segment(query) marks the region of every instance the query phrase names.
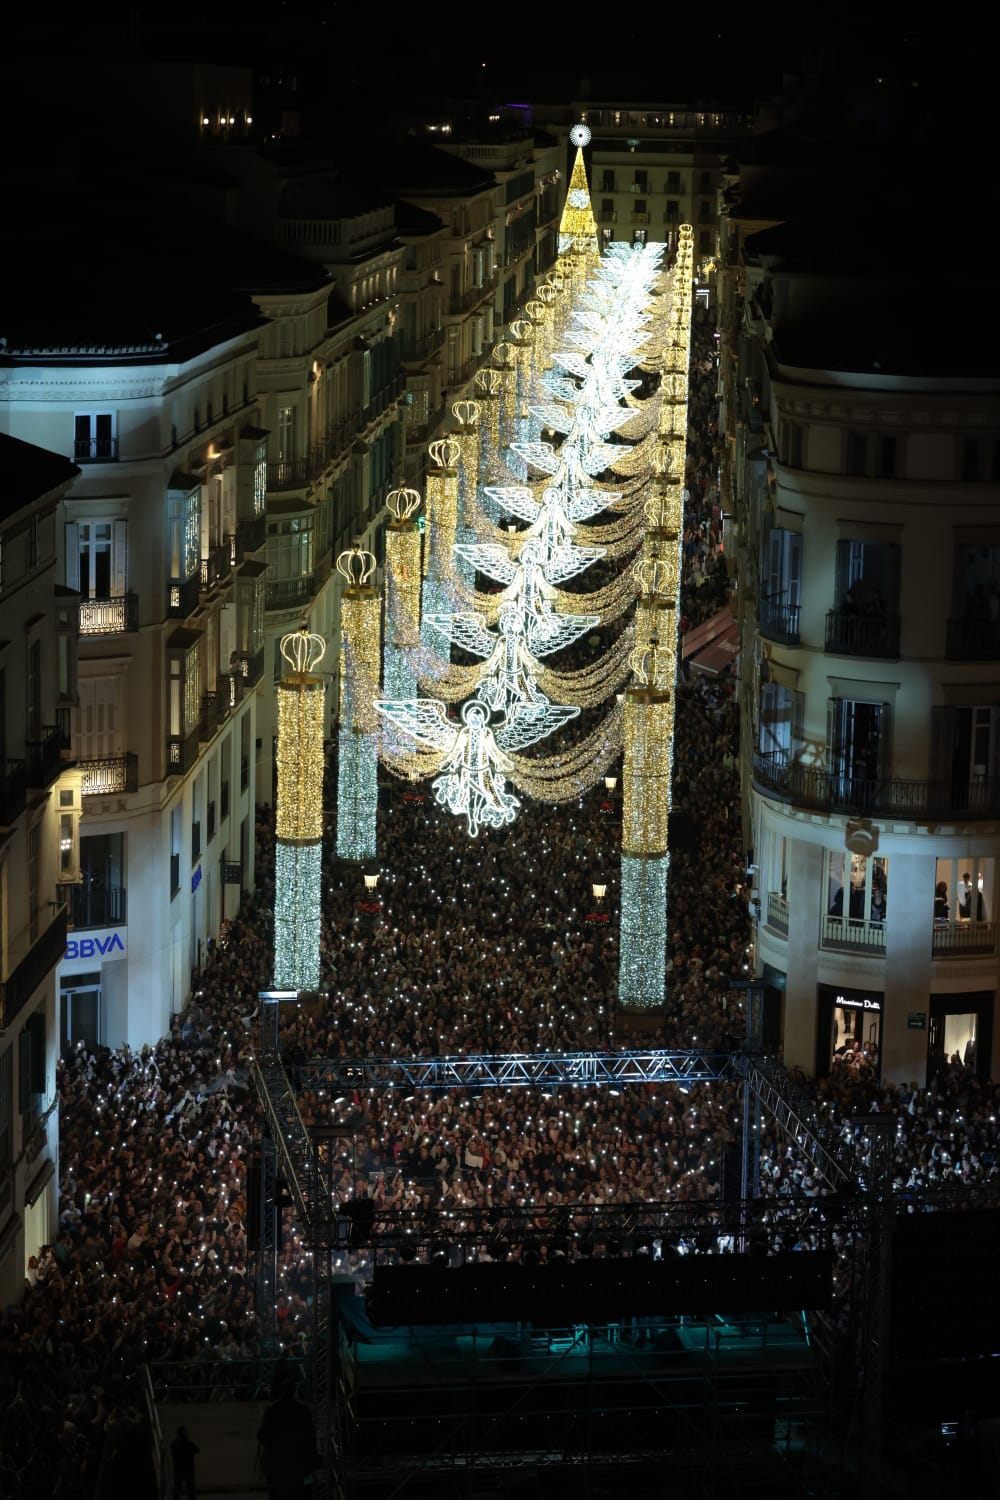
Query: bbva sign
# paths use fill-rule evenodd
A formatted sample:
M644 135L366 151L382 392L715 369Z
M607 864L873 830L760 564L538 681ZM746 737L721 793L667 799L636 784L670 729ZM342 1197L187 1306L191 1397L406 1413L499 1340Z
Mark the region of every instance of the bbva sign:
M127 950L127 931L121 927L103 930L93 931L77 936L71 936L68 940L62 961L91 960L98 958L114 958L125 957Z

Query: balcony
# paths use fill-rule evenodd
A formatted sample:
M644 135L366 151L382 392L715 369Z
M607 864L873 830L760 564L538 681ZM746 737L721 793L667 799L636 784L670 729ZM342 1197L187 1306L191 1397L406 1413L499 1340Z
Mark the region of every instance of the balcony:
M79 605L79 621L78 628L80 636L103 636L135 632L138 628L138 595L126 591L124 595L100 599L96 598L81 598Z
M200 722L187 737L177 736L167 736L167 775L183 775L195 762L199 752L199 745L204 736L203 726Z
M785 937L788 935L788 900L778 892L767 892L767 905L766 926L773 931Z
M172 581L168 586L167 615L173 618L186 618L198 608L201 585L200 570L182 582Z
M991 955L995 952L994 923L987 921L959 921L955 922L935 922L932 937L932 957L939 958Z
M764 428L764 410L762 402L762 394L760 382L756 379L746 378L743 388L742 411L744 421L749 430L754 433L762 433Z
M125 887L107 887L99 880L89 883L85 880L82 884L62 888L68 896L68 914L69 926L75 929L124 925L127 921L127 892Z
M5 774L0 777L0 827L10 827L24 810L26 805L28 780L26 762L21 759L7 759L5 767Z
M102 438L79 439L74 442L74 451L73 456L76 463L106 462L118 460L118 439L114 437Z
M775 642L787 645L799 645L799 627L800 605L788 603L787 591L760 597L758 608L758 628L761 635Z
M105 796L135 792L138 788L138 757L134 754L126 753L121 755L76 762L76 768L83 773L82 796Z
M886 925L881 922L867 922L861 919L825 914L822 919L821 948L861 953L884 957Z
M630 222L634 225L648 225L650 222L650 214L647 212L632 212L630 215Z
M954 618L947 621L946 658L954 660L987 660L1000 659L1000 621L977 618Z
M233 548L228 541L210 547L208 555L202 558L200 564L200 583L202 591L209 591L229 577L233 562Z
M756 791L796 806L821 812L885 816L910 821L958 822L1000 818L1000 783L984 781L915 780L854 778L788 759L784 752L759 752L754 753L753 780Z
M65 905L58 905L52 920L12 970L7 979L0 983L0 1029L7 1029L65 954L67 935L67 911Z
M826 622L825 652L850 656L898 659L899 653L900 616L896 614L868 615L839 610L827 611Z
M265 646L261 645L254 653L241 653L242 677L244 690L248 691L256 685L262 678L264 665Z
M598 224L613 224L617 222L617 212L614 210L604 210L596 213L595 217Z
M44 726L41 739L26 741L27 758L27 785L32 788L46 789L59 777L64 765L63 750L69 746L60 726Z
M420 337L415 336L405 341L402 355L402 359L408 363L419 363L428 358L442 346L444 341L444 328L439 328L431 331Z
M472 308L485 299L495 290L499 275L495 273L479 287L472 287L457 296L452 296L449 300L449 314L458 315Z
M314 591L313 573L304 576L288 579L268 581L266 585L265 606L266 610L285 610L298 607L310 599Z
M249 554L259 551L266 544L266 514L262 512L251 520L238 521L235 539L235 564L239 564Z

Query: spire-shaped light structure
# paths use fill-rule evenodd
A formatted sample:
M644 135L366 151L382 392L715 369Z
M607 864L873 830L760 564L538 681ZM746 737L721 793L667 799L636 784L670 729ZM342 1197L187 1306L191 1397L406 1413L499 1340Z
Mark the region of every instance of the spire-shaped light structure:
M377 762L378 716L374 704L379 695L380 659L380 598L372 583L377 565L374 555L355 547L339 555L336 568L348 585L341 600L341 689L337 810L337 857L361 862L376 857Z
M596 221L594 217L583 155L583 149L591 140L591 131L582 123L572 127L571 140L577 148L569 186L560 222L558 252L560 256L570 253L597 256L599 252Z
M323 824L324 730L325 682L315 671L327 648L323 638L304 627L282 638L279 647L289 669L277 688L278 709L274 937L274 988L285 990L314 991L320 987L319 948L322 884L321 867Z

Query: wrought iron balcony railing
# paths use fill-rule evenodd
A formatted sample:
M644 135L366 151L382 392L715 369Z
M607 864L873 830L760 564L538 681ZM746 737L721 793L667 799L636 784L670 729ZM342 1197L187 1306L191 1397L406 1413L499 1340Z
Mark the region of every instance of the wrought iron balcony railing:
M238 521L235 537L235 564L242 562L246 555L260 550L266 543L266 516L263 512L249 520Z
M82 796L92 796L104 796L134 792L138 787L138 758L134 753L126 753L116 756L77 761L77 769L83 771Z
M105 598L81 598L79 605L78 630L80 635L111 635L133 632L138 629L138 596L130 591L122 595Z
M826 812L891 815L902 819L977 820L1000 816L1000 783L942 779L920 780L855 777L832 772L789 759L783 752L756 752L754 756L753 777L757 791L801 807Z
M787 591L760 597L758 608L758 625L760 633L767 638L786 645L797 645L799 641L799 627L800 605L788 603Z
M26 808L28 779L26 762L22 759L7 759L5 765L0 767L4 774L0 775L0 827L9 827Z
M118 440L115 436L110 438L90 438L78 439L74 441L74 460L79 463L116 461L118 457Z
M294 608L306 602L312 595L314 588L313 573L290 579L268 581L266 585L265 607L269 610L277 610Z
M827 611L825 647L827 652L851 656L897 659L899 655L900 618L899 614L870 615L838 610Z
M973 618L956 618L947 620L946 657L953 660L1000 660L1000 620Z
M69 924L74 928L101 927L123 925L127 922L127 891L125 887L109 887L98 881L91 883L86 880L81 884L62 888L67 892L69 909Z
M194 763L197 757L200 741L205 737L201 721L187 736L167 736L167 775L184 774Z
M787 899L778 892L767 892L767 909L766 924L768 928L784 936L788 936L788 920L789 916Z
M209 548L208 554L200 560L200 580L202 589L211 589L228 577L232 567L232 547L228 541Z
M46 788L59 776L64 764L63 751L68 748L68 742L60 726L43 726L41 739L26 741L27 783L29 787Z
M53 918L9 974L6 980L0 981L0 1029L7 1029L65 953L67 933L67 911L65 905L58 905L54 911Z
M935 922L932 937L932 956L944 958L968 956L978 956L995 953L995 936L994 923L990 921L958 921L954 922Z
M187 618L198 607L201 588L200 570L182 582L173 580L168 586L167 612L170 617Z

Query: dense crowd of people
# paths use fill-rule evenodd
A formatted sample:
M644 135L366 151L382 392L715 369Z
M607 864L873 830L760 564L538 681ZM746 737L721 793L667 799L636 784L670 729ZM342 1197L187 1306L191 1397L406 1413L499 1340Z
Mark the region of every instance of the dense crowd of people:
M343 1206L370 1199L375 1212L477 1214L495 1226L506 1212L558 1207L582 1237L593 1208L639 1202L719 1203L724 1153L739 1140L740 1108L735 1085L647 1086L428 1092L324 1090L305 1059L575 1050L629 1046L631 1037L615 1006L618 958L614 923L620 844L617 799L603 788L560 812L531 803L508 830L483 830L476 842L422 790L398 784L384 793L377 818L382 877L377 902L365 901L358 872L327 860L322 934L322 997L281 1013L278 1044L299 1091L302 1120L317 1134L331 1189ZM149 1484L150 1446L130 1377L140 1364L166 1359L216 1366L256 1354L263 1328L292 1354L306 1347L312 1286L310 1256L289 1211L274 1310L256 1307L247 1171L260 1130L247 1065L272 972L273 824L264 807L255 826L256 890L210 952L191 999L165 1039L140 1051L79 1047L59 1065L61 1203L57 1238L32 1264L22 1302L0 1313L0 1492L15 1499L93 1497L98 1471L129 1473L135 1497ZM676 823L669 891L668 1005L642 1046L729 1048L743 1035L740 994L729 985L748 974L751 931L738 810L737 711L732 680L694 675L677 689L673 805ZM873 1069L842 1068L819 1085L819 1109L831 1128L853 1138L854 1111L893 1111L898 1188L986 1182L1000 1173L1000 1102L993 1087L965 1074L937 1080L934 1090L881 1088ZM712 613L728 595L719 506L714 325L699 307L693 365L683 612L688 626ZM800 1149L767 1124L761 1154L761 1192L776 1202L825 1190ZM337 1267L363 1278L369 1263L366 1247L345 1242ZM853 1246L843 1243L842 1282L851 1283ZM595 909L592 882L607 884L606 908Z

